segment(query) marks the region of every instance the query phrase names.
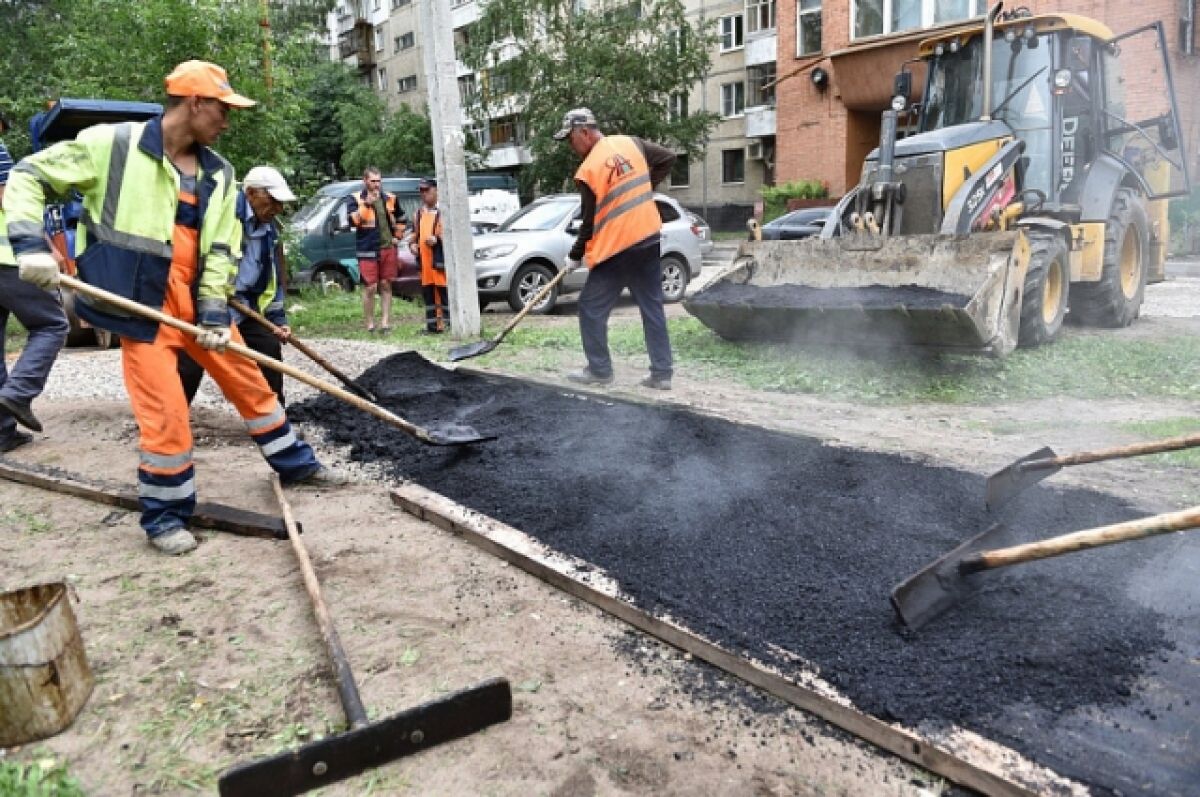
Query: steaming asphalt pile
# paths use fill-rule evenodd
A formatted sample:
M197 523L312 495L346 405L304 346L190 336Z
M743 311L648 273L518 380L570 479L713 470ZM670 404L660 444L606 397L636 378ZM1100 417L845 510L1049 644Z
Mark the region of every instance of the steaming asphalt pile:
M816 288L792 284L758 286L719 281L710 285L689 298L689 305L699 307L831 309L889 309L901 305L909 309L935 310L945 306L965 307L972 297L919 286L903 286L889 287L878 285L849 288Z
M1062 772L1106 788L1168 794L1188 793L1200 764L1187 731L1198 719L1190 696L1200 695L1200 668L1190 661L1200 650L1200 535L1160 538L990 574L982 594L915 635L898 626L887 598L897 582L993 522L981 506L984 477L884 454L838 448L678 411L599 400L523 383L451 373L409 353L383 359L360 378L390 409L417 423L460 420L500 439L473 447L431 448L322 396L291 407L292 418L323 427L331 442L350 446L352 459L382 466L606 570L641 607L668 614L728 647L796 673L799 665L778 654L777 648L803 658L860 709L883 719L934 730L955 723L997 739ZM1022 541L1127 519L1141 514L1110 495L1042 486L1022 495L1008 520Z

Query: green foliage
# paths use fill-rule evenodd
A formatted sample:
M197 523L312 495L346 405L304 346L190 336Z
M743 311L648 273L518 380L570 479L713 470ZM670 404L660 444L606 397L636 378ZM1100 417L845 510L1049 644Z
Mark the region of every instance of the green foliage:
M686 94L709 70L709 51L714 40L711 27L700 27L686 15L682 0L602 0L584 5L574 0L491 0L469 31L469 42L457 52L461 62L481 73L478 100L466 112L486 129L489 118L518 98L525 107L520 119L534 162L523 171L524 190L560 191L568 188L578 160L566 145L551 138L566 111L578 106L587 106L596 114L601 130L643 137L699 158L708 135L718 116L709 112L672 119L669 110L673 94Z
M431 173L434 167L430 119L403 104L397 111L389 113L382 100L372 92L366 89L353 101L340 104L335 115L345 142L340 162L348 175L359 176L367 165L378 166L385 174L406 171L420 173Z
M1123 430L1136 434L1147 441L1171 437L1200 434L1200 421L1193 417L1176 417L1156 420L1125 423L1118 426ZM1143 458L1148 464L1170 467L1200 468L1200 448L1191 448L1172 452L1147 456Z
M812 179L803 179L774 186L766 186L761 189L761 194L764 199L764 222L774 219L786 212L788 201L792 199L820 199L828 197L828 187L823 181Z
M1182 254L1194 254L1200 251L1200 187L1196 187L1189 196L1172 200L1169 204L1170 252Z
M49 757L43 757L29 763L11 762L0 762L0 794L4 797L84 797L84 792L76 779L69 775L66 767Z

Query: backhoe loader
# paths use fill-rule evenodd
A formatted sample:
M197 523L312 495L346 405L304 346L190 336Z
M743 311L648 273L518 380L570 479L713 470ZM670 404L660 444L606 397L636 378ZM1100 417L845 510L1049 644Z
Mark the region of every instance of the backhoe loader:
M860 182L836 204L818 239L744 242L731 268L685 303L686 309L726 339L925 347L1006 355L1018 345L1035 346L1054 340L1068 314L1072 322L1105 327L1125 327L1138 316L1146 282L1162 278L1168 238L1166 200L1191 190L1162 24L1156 23L1116 36L1099 21L1069 14L1031 15L1025 8L1006 14L998 2L982 20L939 32L919 44L917 59L926 66L926 86L918 104L911 101L912 72L907 67L895 77L892 108L882 114L880 144L865 161ZM1139 67L1137 77L1122 75L1123 63Z

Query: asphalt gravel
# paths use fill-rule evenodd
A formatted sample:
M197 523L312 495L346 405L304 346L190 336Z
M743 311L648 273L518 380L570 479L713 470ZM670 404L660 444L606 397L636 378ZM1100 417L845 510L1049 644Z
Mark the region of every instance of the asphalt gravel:
M959 725L978 731L1103 791L1193 795L1200 755L1187 740L1198 715L1186 697L1200 692L1200 668L1185 665L1200 653L1200 589L1194 577L1200 556L1195 537L1151 540L1023 566L990 576L967 603L915 634L899 625L887 600L893 585L996 520L983 510L983 476L886 454L842 448L672 409L590 397L518 381L450 372L410 353L382 359L359 378L391 410L418 424L459 420L500 439L458 448L431 447L323 395L290 407L293 420L321 426L331 442L350 446L351 458L421 484L607 571L637 605L672 617L726 646L794 673L798 665L779 650L799 656L860 709L882 719L935 730ZM1025 492L1006 518L1018 540L1033 539L1144 515L1112 495L1042 485Z

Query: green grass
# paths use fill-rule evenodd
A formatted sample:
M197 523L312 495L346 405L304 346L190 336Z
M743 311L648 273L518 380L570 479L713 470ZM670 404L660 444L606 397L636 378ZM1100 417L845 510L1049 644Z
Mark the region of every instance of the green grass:
M712 231L711 236L713 241L742 241L747 239L748 233L745 229L740 231Z
M29 762L0 762L0 794L4 797L83 797L84 792L77 781L69 773L65 765L58 762L51 756L35 753L38 757Z
M1193 417L1179 417L1166 419L1119 424L1118 428L1143 438L1147 441L1200 433L1200 419ZM1192 448L1162 454L1152 455L1140 458L1151 464L1168 467L1200 468L1200 448Z
M725 342L692 317L670 319L669 323L678 370L693 378L734 383L750 389L825 396L841 400L886 403L984 404L1063 397L1084 399L1193 398L1200 389L1200 339L1184 336L1154 338L1099 331L1073 331L1050 346L1018 350L1006 358L890 351L850 353L815 347L803 348ZM552 324L530 318L478 365L534 374L577 366L582 362L578 331L574 320ZM363 332L357 294L302 297L303 310L290 313L294 328L302 336L381 339ZM423 317L420 305L399 302L389 342L440 360L457 341L418 335ZM645 358L640 320L630 319L610 322L610 344L615 356ZM493 337L510 317L492 320L485 316L483 338Z

